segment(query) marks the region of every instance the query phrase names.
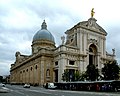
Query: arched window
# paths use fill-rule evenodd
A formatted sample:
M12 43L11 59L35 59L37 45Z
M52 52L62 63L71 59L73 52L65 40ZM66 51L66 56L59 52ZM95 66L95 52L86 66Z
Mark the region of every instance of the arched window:
M35 67L36 71L37 69L37 64Z
M28 72L28 69L25 71Z

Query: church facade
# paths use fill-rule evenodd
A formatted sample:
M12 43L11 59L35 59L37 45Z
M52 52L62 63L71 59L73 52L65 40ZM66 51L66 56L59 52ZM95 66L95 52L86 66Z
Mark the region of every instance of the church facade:
M37 84L38 85L42 85L47 82L62 82L62 75L67 69L69 72L70 78L72 81L73 77L73 73L76 71L84 72L85 71L88 64L95 64L98 68L100 71L105 62L114 60L115 58L115 54L114 49L112 54L107 53L106 50L106 40L107 32L99 25L97 23L95 18L92 17L85 21L80 22L65 32L66 36L66 39L63 35L61 38L62 42L62 44L57 47L55 45L55 41L53 35L48 31L46 22L44 21L41 26L41 29L34 35L32 43L32 54L28 56L24 55L23 56L20 52L16 52L15 57L16 55L16 59L14 63L15 64L11 64L10 75L11 73L10 80L11 82L20 83L29 83L33 85Z

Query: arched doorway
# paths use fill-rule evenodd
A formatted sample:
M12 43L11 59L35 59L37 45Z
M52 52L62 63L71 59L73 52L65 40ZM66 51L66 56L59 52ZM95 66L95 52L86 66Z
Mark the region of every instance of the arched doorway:
M97 47L93 44L92 43L89 47L89 64L92 64L97 65Z

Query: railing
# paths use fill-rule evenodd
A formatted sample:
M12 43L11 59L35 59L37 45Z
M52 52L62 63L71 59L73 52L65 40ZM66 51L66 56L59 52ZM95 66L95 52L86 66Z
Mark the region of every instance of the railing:
M55 82L55 86L57 86L57 89L65 90L69 90L84 91L118 91L120 88L120 81L113 80L109 80L107 81L85 81L71 82L56 83Z

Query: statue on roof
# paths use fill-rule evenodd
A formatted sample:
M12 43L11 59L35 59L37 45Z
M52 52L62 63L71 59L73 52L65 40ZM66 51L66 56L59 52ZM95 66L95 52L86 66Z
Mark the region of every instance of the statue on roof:
M92 8L91 12L91 16L93 19L94 13L95 15L94 8Z
M115 54L115 49L116 48L112 49L113 53L114 56Z
M65 36L62 36L61 38L62 42L62 46L64 44L65 40Z

